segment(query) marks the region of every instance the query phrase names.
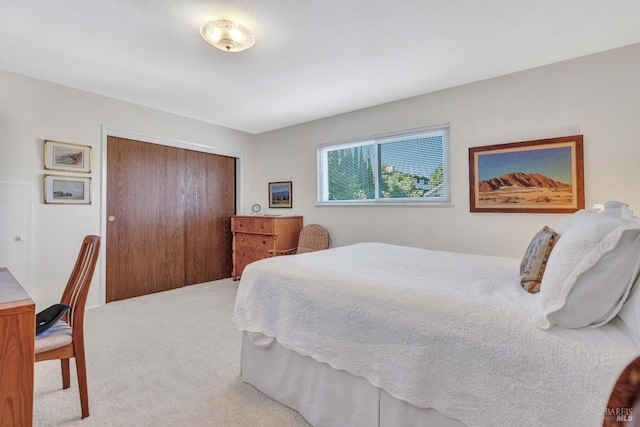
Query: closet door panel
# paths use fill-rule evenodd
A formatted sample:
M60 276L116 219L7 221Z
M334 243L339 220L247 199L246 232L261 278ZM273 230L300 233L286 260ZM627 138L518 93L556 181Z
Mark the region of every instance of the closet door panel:
M185 151L177 148L112 137L108 137L107 153L107 237L106 298L108 302L181 287L184 283L184 206L185 190L184 185Z
M186 194L185 199L185 284L188 285L231 277L232 262L230 218L235 212L235 158L192 151L187 151L185 165Z

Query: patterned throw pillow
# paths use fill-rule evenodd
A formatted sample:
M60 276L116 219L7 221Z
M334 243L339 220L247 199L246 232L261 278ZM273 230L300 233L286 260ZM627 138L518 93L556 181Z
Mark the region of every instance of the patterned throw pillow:
M531 241L522 260L520 267L520 281L523 288L530 293L536 293L540 291L540 286L550 253L559 237L555 231L547 226L546 226L536 234Z

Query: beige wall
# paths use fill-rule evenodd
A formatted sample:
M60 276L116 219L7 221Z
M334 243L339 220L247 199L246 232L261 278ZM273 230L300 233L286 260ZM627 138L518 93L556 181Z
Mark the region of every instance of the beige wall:
M84 235L103 233L102 198L103 129L122 130L149 140L157 140L162 143L189 146L196 144L226 153L236 153L242 157L242 169L250 174L252 169L253 136L214 125L143 107L94 94L6 72L0 72L0 181L3 185L18 184L31 188L31 236L30 247L30 271L19 278L40 309L59 301ZM43 169L43 143L45 139L63 141L92 146L92 205L52 205L43 203L43 175L50 172ZM102 261L97 270L88 300L88 306L100 304L101 299ZM6 258L0 253L0 266ZM242 182L250 180L243 173ZM15 241L16 248L24 244ZM11 235L1 237L12 239Z
M469 212L468 147L580 134L584 134L586 205L607 200L624 200L640 215L640 192L636 189L640 178L640 82L637 76L640 65L640 44L619 49L400 101L267 133L257 136L259 161L255 179L245 197L247 207L256 201L267 207L267 182L283 180L293 180L293 210L272 209L271 213L305 215L305 223L317 222L326 225L331 230L333 245L338 246L364 241L379 241L435 249L514 257L521 257L533 234L544 225L556 225L566 214L505 214ZM321 144L450 122L451 144L452 208L394 207L316 207L316 145Z
M640 193L635 189L640 181L640 82L636 76L640 66L640 44L599 54L358 111L263 134L251 135L97 95L5 72L0 72L0 190L11 184L31 189L29 271L22 282L41 309L59 299L83 235L103 232L102 169L103 129L117 129L166 142L199 144L242 155L241 213L249 213L253 202L268 206L267 182L293 180L293 209L265 210L275 214L304 214L306 223L320 222L330 229L334 247L362 241L379 241L427 248L514 257L521 257L532 235L545 224L555 226L565 215L555 214L503 214L469 213L467 147L578 134L584 134L586 205L610 199L623 200L640 214ZM316 145L438 124L451 123L451 163L453 208L397 207L316 207ZM44 138L93 146L93 205L46 205L42 202L43 154L42 146ZM102 283L94 281L88 305L100 304ZM103 276L101 264L96 276Z

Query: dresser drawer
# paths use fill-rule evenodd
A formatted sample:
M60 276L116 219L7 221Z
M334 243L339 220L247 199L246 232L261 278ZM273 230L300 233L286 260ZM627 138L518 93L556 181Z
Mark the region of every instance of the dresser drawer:
M246 247L237 247L234 251L233 255L234 257L234 262L236 266L236 269L242 270L246 265L250 263L267 257L267 250L262 248Z
M255 217L234 217L233 220L233 226L232 231L237 232L255 233L259 233L270 234L274 232L274 225L273 218Z
M234 236L234 245L236 249L243 248L252 248L256 250L266 252L268 250L273 248L274 237L269 235L251 234L241 233L237 232Z

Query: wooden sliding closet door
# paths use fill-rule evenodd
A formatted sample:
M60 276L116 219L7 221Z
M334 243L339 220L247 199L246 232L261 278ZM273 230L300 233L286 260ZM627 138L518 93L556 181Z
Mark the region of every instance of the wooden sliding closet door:
M185 235L185 285L195 284L230 277L232 269L231 233L230 218L235 211L235 159L228 157L208 154L192 151L186 151L186 172Z
M221 156L109 136L107 147L107 195L106 300L108 302L181 287L185 285L229 277L232 269L229 217L235 213L235 159Z
M184 184L183 175L185 152L181 149L118 138L108 137L107 156L107 236L106 297L107 302L163 291L184 286L184 236L183 229L184 215L183 202Z

